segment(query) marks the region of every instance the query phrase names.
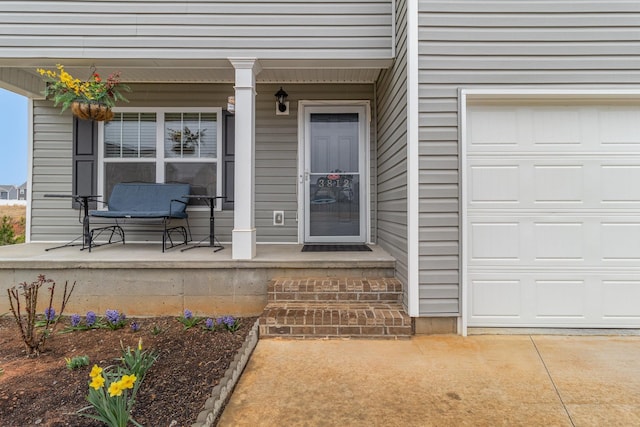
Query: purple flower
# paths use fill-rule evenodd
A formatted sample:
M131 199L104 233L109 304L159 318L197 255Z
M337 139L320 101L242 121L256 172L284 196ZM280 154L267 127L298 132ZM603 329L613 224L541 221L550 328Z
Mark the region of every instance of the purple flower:
M95 312L91 311L88 311L86 315L86 325L90 327L94 325L96 321L96 316Z
M232 316L225 316L223 319L223 323L228 327L229 327L233 326L235 322L235 318Z
M234 332L239 329L240 325L239 320L232 316L227 315L229 316L223 316L216 319L216 324L221 326L225 329L229 331Z
M184 311L184 318L188 320L190 320L193 316L192 312L190 310L186 309Z
M53 307L49 307L44 310L46 320L51 321L53 321L55 318L55 311Z
M212 318L207 318L205 322L205 328L208 329L212 329L214 326L214 322Z
M77 327L79 324L81 320L81 319L80 315L76 314L73 314L70 319L72 328L73 327Z
M133 333L139 331L140 327L138 323L134 321L134 322L131 323L130 327Z
M118 318L119 323L120 322L124 322L126 320L126 316L124 312L122 314L121 312Z
M116 324L119 322L120 316L119 312L116 310L107 309L109 310L106 310L106 315L107 321L111 324Z

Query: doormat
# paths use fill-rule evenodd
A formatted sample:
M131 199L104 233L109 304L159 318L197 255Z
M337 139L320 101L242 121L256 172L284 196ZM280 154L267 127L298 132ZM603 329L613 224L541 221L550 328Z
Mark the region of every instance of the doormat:
M302 252L333 252L356 251L372 251L371 248L364 244L316 244L310 245L308 244L303 246Z

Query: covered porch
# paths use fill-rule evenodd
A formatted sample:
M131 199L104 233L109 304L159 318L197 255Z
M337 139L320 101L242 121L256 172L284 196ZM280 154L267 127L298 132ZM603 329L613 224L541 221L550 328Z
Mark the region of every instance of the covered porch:
M44 250L57 245L50 243L28 243L16 245L0 247L0 285L2 293L15 284L34 281L40 273L57 282L57 297L61 296L65 281L77 284L67 309L68 313L84 313L89 310L102 313L107 309L117 309L131 316L181 315L186 308L197 314L230 314L240 316L259 316L267 304L267 286L272 279L282 277L298 278L305 277L340 278L350 277L373 278L393 278L395 273L395 259L378 245L370 245L371 252L301 252L302 244L257 244L255 257L250 260L233 260L231 244L226 244L224 249L214 253L211 248L196 248L183 252L177 247L162 254L159 243L133 243L111 245L97 248L90 252L72 246L49 251ZM9 312L8 300L4 297L0 302L0 313Z

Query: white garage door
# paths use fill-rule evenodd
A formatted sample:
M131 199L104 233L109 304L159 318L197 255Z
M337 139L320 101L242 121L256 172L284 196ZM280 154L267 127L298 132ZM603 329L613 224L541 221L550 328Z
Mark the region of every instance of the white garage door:
M469 326L534 327L640 327L640 106L636 105L498 105L470 106L467 111L467 135L464 156L464 210L463 251L467 298L467 318Z

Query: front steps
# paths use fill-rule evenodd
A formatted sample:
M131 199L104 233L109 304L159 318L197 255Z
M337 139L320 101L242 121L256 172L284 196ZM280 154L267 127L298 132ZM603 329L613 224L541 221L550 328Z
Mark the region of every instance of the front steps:
M271 281L267 288L268 303L259 321L260 337L325 338L409 338L412 333L411 319L404 311L401 303L402 293L402 283L394 278L279 278Z

